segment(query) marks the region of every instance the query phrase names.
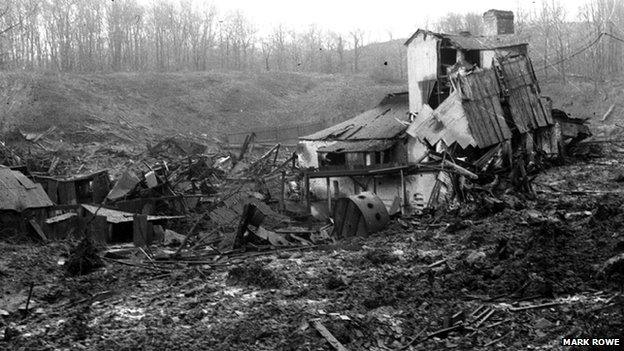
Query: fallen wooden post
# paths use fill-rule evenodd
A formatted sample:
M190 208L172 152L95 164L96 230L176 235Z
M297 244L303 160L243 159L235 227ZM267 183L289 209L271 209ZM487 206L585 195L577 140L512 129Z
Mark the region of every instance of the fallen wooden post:
M535 305L533 305L521 307L510 307L509 310L514 312L526 310L530 309L534 309L547 307L559 305L565 303L563 302L548 302L550 303L546 303Z
M426 336L425 340L429 339L436 336L446 334L450 332L464 328L463 324L459 324L451 327L445 328L444 328L429 334Z
M28 314L28 311L30 303L31 300L34 287L34 283L32 281L30 284L29 292L25 307L24 316Z
M440 260L433 263L427 266L427 268L433 268L440 265L445 263L447 261L446 257L445 259Z
M471 179L478 179L478 175L458 165L447 160L443 160L442 163L443 166L447 166L453 169L458 173L467 177Z
M315 320L313 323L316 330L338 351L348 351L319 320Z
M484 345L484 347L488 347L493 345L500 341L512 333L510 331L499 338L495 339Z
M119 260L109 258L101 256L102 259L115 263L140 268L157 271L162 272L170 272L169 270L162 268L158 267L158 268L142 265L135 264Z
M399 350L404 350L413 345L426 330L426 328L424 328L414 336L411 341L404 346L398 349Z
M475 325L476 328L478 328L488 319L492 316L495 311L494 309L491 309L484 317L479 320L478 321Z

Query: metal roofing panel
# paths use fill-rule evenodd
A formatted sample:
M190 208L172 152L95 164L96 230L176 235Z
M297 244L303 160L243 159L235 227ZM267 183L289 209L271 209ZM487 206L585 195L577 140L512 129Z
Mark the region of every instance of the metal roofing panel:
M328 145L319 147L317 152L325 153L332 152L344 153L353 152L367 152L382 151L387 149L393 146L396 142L396 140L359 140L355 141L350 140L346 141L337 141L332 143Z
M106 170L100 170L94 172L71 176L64 176L56 177L44 175L33 175L36 180L42 179L40 180L55 180L60 182L67 181L74 181L89 180L95 178L100 175L109 172Z
M12 170L9 168L0 166L0 210L12 210L20 212L26 209L37 208L41 208L53 206L52 202L40 184L34 183L20 172Z
M406 41L405 45L409 45L412 40L420 34L433 36L439 39L446 39L454 46L459 49L470 50L492 50L517 46L524 46L528 45L527 38L516 35L509 34L505 35L481 36L471 35L448 34L432 32L427 30L419 29Z
M524 45L528 45L525 39L515 35L504 35L484 36L462 35L448 35L446 34L442 36L449 39L452 44L458 48L468 50L491 50Z
M511 114L515 124L521 134L532 130L554 124L552 117L544 108L539 97L539 87L532 68L530 60L524 56L518 56L499 61L502 75L502 83L507 91L509 105Z
M117 223L132 222L135 214L127 212L101 207L90 205L83 204L82 207L92 214L95 214L97 211L97 215L106 217L107 222L116 224ZM149 215L147 219L149 221L184 218L184 216L159 216Z
M440 141L444 141L445 145L450 145L456 142L464 149L469 145L477 146L477 142L474 137L470 129L468 120L460 97L458 93L454 92L446 99L438 107L434 112L428 105L424 105L417 120L407 129L407 133L414 137L426 140L433 145L437 144Z
M357 140L380 139L391 139L396 137L403 132L408 127L399 121L409 122L409 106L407 93L400 93L398 94L389 94L381 101L379 105L372 109L364 112L355 117L315 133L299 138L302 140Z

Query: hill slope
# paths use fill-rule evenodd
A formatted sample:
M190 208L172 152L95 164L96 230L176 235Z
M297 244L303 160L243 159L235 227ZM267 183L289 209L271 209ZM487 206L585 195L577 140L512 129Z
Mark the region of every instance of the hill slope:
M322 120L333 122L343 120L377 104L386 93L403 91L407 88L400 83L378 83L366 76L349 76L270 72L264 73L221 72L148 73L76 74L5 72L0 75L1 97L0 126L4 131L17 127L27 131L42 131L54 125L67 133L87 128L91 129L112 128L121 133L131 130L136 138L138 130L147 134L169 134L176 133L217 136L222 133L243 131L268 126L307 123Z

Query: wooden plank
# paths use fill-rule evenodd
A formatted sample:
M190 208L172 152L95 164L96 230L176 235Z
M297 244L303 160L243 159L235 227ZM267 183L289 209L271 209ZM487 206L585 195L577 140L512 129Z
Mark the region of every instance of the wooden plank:
M76 198L76 194L74 182L70 181L58 182L59 204L77 204Z
M83 219L88 226L86 229L86 234L89 235L92 240L102 243L106 243L110 241L111 227L112 225L107 222L106 217L102 216L96 216L93 220L91 214Z
M534 110L530 103L530 95L527 91L527 87L517 89L515 92L514 92L521 104L521 106L525 113L523 116L527 124L529 125L530 129L534 129L538 127Z
M48 179L46 183L47 183L47 187L46 190L48 195L50 199L53 203L57 204L59 200L58 197L58 181L52 179Z
M333 213L334 225L334 234L337 240L343 237L343 226L346 218L345 213L347 209L348 204L350 200L342 198L337 200L335 204L335 208Z
M491 120L491 114L489 105L492 103L487 97L487 93L484 87L487 83L487 79L483 75L484 71L479 74L474 74L470 80L470 85L474 85L475 99L473 103L472 110L480 124L479 128L487 139L486 145L488 145L499 141L497 137L497 133L495 126Z
M496 116L496 119L499 124L501 131L503 139L504 141L512 137L511 132L510 127L509 127L505 118L505 114L499 100L499 103L494 105L494 112ZM500 116L502 118L497 118Z
M319 320L314 320L313 324L315 328L330 344L335 350L340 351L348 351L329 331Z
M92 184L93 194L93 201L96 203L101 203L106 197L110 190L110 183L107 172L102 172L104 173L97 174L94 179Z
M509 100L509 104L513 119L519 132L524 133L528 132L530 125L526 122L528 122L524 117L526 113L523 107L521 100L518 96L517 90L513 90L515 91L510 91Z
M47 237L40 226L34 219L30 219L29 222L30 226L33 228L35 232L42 241L45 242L49 239Z
M535 119L539 127L544 127L549 126L545 115L544 110L538 97L532 90L536 88L532 86L528 86L526 89L527 93L529 96L529 102L532 108L535 115Z
M140 247L144 246L149 245L149 240L151 235L148 232L148 224L147 215L137 214L139 215L134 215L133 220L133 242L136 247Z
M496 106L500 105L500 101L498 96L492 96L486 99L490 102L486 105L488 112L488 119L492 126L496 136L496 140L500 142L506 140L497 114L496 113Z
M482 135L482 141L480 146L490 145L496 142L496 139L494 133L491 129L490 123L487 120L487 115L485 118L483 113L484 106L482 106L483 101L474 101L469 104L470 106L468 109L469 114L473 115L477 123L477 127Z
M476 141L479 147L483 147L483 146L487 145L487 139L484 134L480 123L475 113L472 109L472 102L462 102L462 106L466 113L466 117L468 120L469 126L474 138Z

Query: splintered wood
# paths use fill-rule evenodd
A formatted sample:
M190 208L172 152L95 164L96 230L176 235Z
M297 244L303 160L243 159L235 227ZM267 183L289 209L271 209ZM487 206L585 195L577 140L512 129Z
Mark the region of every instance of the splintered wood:
M314 320L313 324L315 328L332 346L335 350L340 351L348 351L348 349L343 346L333 335L319 320Z

